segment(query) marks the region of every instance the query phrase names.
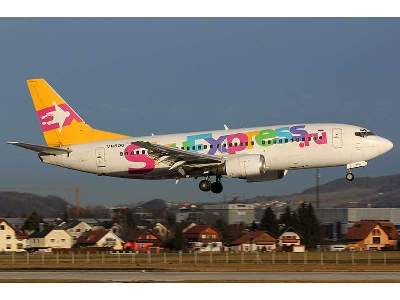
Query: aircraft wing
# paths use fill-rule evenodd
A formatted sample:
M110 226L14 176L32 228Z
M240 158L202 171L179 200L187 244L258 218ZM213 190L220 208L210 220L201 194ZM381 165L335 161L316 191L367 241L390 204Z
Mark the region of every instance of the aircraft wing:
M33 151L40 153L52 155L68 154L68 153L72 152L71 150L63 149L64 148L51 147L40 145L31 144L18 142L6 142L9 144L24 148Z
M223 159L218 157L209 155L192 152L175 148L165 146L148 142L140 141L136 141L132 143L148 150L149 155L153 157L159 161L157 162L165 161L171 163L171 169L179 168L180 166L185 167L202 167L210 165L218 165L222 163Z

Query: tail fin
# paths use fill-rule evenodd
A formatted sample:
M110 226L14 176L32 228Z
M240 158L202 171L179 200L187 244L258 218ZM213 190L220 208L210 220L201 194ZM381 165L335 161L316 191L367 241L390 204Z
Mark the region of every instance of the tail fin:
M127 136L119 134L94 129L87 124L85 122L44 79L29 79L27 83L32 99L35 110L40 123L43 135L47 145L51 147L65 145L77 144L94 142L103 140L123 138Z

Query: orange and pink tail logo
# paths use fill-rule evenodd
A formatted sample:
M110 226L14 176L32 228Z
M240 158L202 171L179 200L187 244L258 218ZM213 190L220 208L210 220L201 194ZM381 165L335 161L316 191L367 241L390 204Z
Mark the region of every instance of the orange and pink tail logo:
M127 136L115 133L104 131L94 129L84 122L84 121L44 79L29 79L27 83L42 131L44 137L48 146L57 146L87 143L115 139L126 138Z

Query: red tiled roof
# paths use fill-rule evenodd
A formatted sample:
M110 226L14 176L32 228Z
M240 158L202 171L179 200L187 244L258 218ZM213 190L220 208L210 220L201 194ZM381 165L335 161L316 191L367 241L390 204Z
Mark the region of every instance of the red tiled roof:
M265 244L272 243L276 242L276 239L268 233L263 231L252 231L245 234L231 243L231 245L240 245L246 243Z
M389 239L394 240L395 240L399 239L399 235L394 224L390 222L372 221L359 221L361 222L356 222L352 227L348 229L348 231L346 235L346 239L349 240L362 240L366 238L374 228L378 224L382 229L389 237Z
M78 238L77 243L78 244L95 244L109 232L109 230L101 229L97 229L99 230L91 230L84 233Z
M206 225L196 225L190 228L186 231L184 232L185 236L187 234L193 235L191 234L199 234L205 230L209 228L213 229L211 230L216 230L211 227L212 226Z
M155 231L151 230L145 230L135 231L135 230L129 232L124 239L125 241L130 242L136 242L139 240L147 240L142 238L144 237L142 236L150 235L154 236L155 240L156 240L160 241L161 239L157 233ZM153 239L152 240L153 242Z

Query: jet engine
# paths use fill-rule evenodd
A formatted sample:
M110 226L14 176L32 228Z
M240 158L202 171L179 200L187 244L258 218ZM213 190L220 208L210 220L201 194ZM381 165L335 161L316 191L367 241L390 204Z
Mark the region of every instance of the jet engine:
M267 171L267 167L265 157L262 155L239 155L237 156L231 157L226 160L224 166L224 172L227 177L234 178L248 179L253 177L257 177L266 175Z
M256 176L248 178L247 177L247 182L256 182L269 181L281 179L286 175L288 171L286 170L276 170L272 171L268 171L265 175L260 176Z

